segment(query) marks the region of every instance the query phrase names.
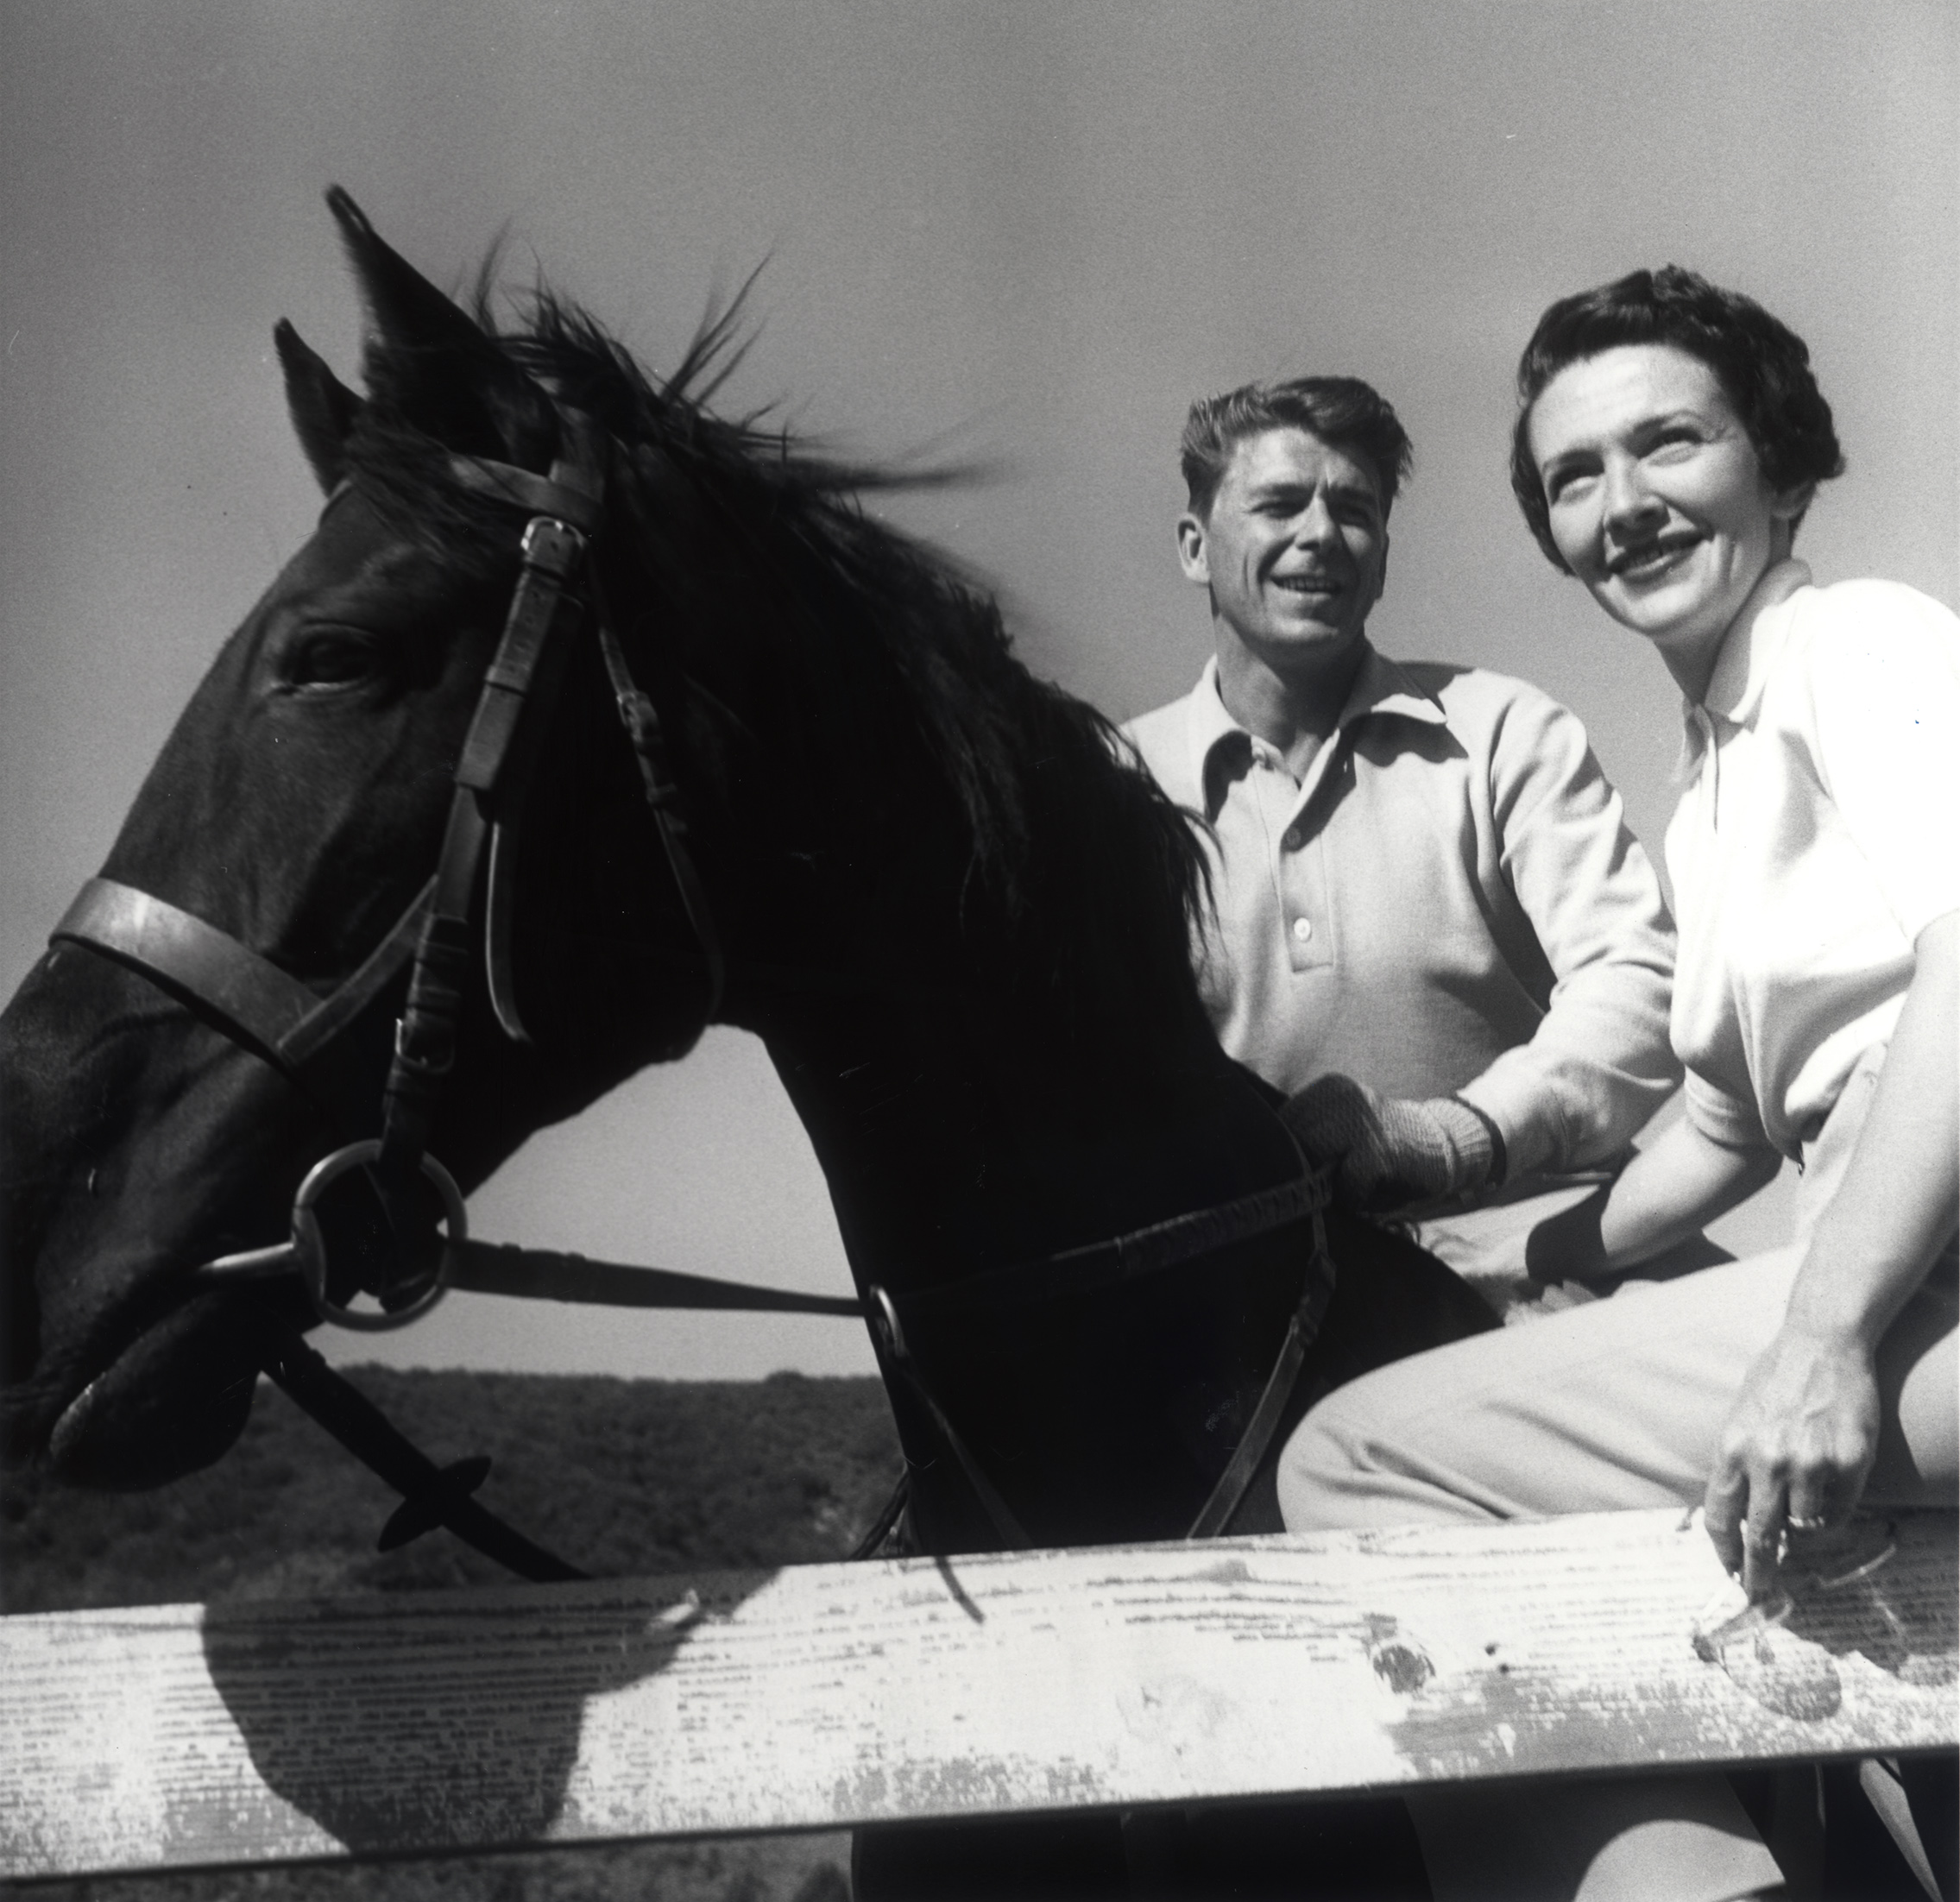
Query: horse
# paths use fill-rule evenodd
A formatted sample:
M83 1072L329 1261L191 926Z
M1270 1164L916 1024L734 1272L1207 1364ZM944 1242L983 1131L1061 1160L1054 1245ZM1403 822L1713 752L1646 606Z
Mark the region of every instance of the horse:
M282 321L274 335L297 438L327 498L317 527L225 644L166 742L91 890L0 1017L4 1357L0 1452L80 1485L151 1487L219 1458L243 1428L261 1368L363 1286L397 1308L426 1296L440 1215L540 1126L573 1115L647 1063L680 1057L711 1017L760 1037L823 1167L910 1471L909 1538L928 1554L1278 1528L1270 1473L1286 1426L1333 1384L1490 1321L1477 1296L1407 1239L1324 1202L1263 1085L1219 1052L1193 980L1188 945L1207 898L1200 841L1100 715L1020 664L993 599L951 561L867 513L862 498L907 478L823 454L760 417L723 418L710 406L742 350L739 299L709 315L673 374L654 378L589 315L540 284L501 324L488 264L466 308L422 278L337 187L327 195L369 319L359 395ZM299 1179L330 1151L351 1194L304 1276L218 1277L204 1268L284 1234ZM860 1866L864 1893L930 1881L895 1849ZM263 1028L244 993L274 997L288 1029Z

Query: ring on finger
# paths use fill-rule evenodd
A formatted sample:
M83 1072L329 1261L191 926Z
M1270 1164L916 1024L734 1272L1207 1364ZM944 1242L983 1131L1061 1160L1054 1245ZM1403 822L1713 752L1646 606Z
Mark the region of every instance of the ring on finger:
M1814 1534L1825 1529L1829 1522L1827 1515L1820 1515L1801 1516L1792 1515L1787 1521L1787 1528L1792 1532L1801 1534Z

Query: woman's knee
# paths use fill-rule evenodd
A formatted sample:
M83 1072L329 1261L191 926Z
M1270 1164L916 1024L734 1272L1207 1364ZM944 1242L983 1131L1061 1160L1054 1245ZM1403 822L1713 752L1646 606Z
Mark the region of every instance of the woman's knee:
M1276 1476L1283 1521L1291 1532L1309 1533L1480 1521L1503 1515L1455 1470L1446 1447L1459 1437L1434 1410L1415 1404L1407 1383L1397 1377L1406 1363L1346 1386L1308 1412L1283 1451Z
M1326 1401L1307 1415L1283 1447L1276 1477L1283 1521L1289 1532L1301 1533L1342 1529L1360 1522L1349 1516L1352 1496L1366 1473L1366 1463L1356 1456L1353 1440L1337 1407Z

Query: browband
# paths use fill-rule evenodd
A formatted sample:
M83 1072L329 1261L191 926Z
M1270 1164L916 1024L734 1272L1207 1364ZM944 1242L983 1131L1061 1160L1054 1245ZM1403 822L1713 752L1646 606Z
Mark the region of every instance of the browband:
M551 476L541 476L513 464L452 454L449 459L449 472L456 482L473 493L532 515L554 518L589 537L596 531L602 517L603 497L570 478L577 472L568 460L556 463Z
M447 460L450 477L470 493L528 514L553 518L589 537L601 523L603 497L567 476L577 473L562 463L554 465L554 475L546 476L501 461L451 454ZM323 505L322 515L356 488L351 477L343 477L329 492Z

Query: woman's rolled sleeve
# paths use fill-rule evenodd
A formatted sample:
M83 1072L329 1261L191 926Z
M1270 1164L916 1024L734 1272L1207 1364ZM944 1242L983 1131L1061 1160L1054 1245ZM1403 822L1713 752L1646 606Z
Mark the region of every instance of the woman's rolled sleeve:
M1703 1136L1723 1149L1741 1152L1772 1149L1773 1145L1754 1102L1732 1093L1692 1068L1686 1072L1683 1105L1688 1122Z

